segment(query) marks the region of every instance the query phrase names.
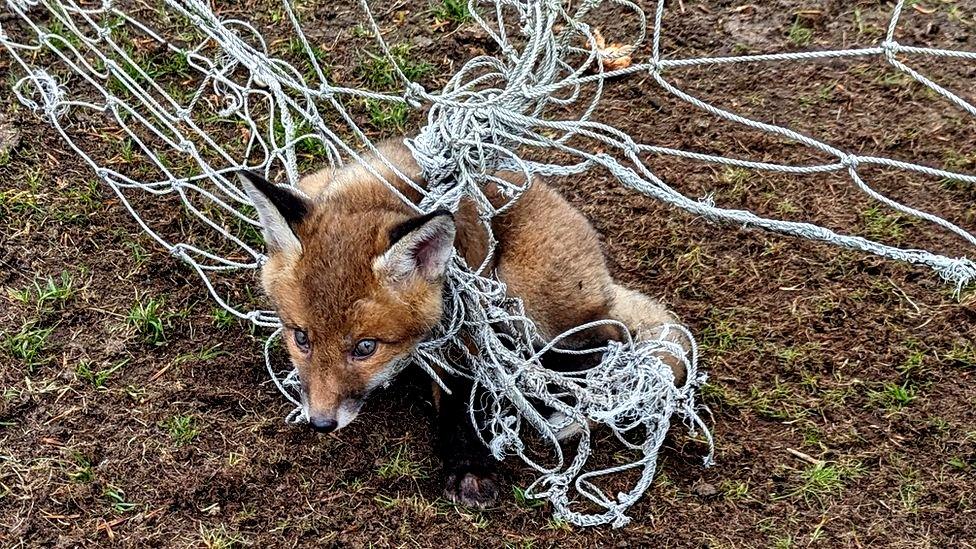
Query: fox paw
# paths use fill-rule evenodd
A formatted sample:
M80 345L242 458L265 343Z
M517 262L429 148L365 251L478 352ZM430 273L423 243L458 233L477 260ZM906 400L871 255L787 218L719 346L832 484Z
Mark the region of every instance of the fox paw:
M483 475L462 471L448 473L444 492L444 496L453 503L479 509L484 509L490 507L496 502L498 494L498 487L496 481L489 475Z

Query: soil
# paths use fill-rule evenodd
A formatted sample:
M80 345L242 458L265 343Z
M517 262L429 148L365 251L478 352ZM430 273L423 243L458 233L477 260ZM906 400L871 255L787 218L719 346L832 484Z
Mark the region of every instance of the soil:
M196 546L375 546L974 547L976 533L976 289L971 284L958 296L931 271L811 242L709 223L623 188L605 174L552 181L600 230L615 275L627 284L665 300L698 335L709 382L703 391L716 443L715 467L700 467L701 446L677 431L669 440L654 484L630 513L634 520L624 528L575 529L551 520L551 508L524 502L508 489L496 508L477 513L440 500L441 478L431 447L431 406L418 383L406 383L375 397L352 426L326 437L281 421L289 407L269 382L261 352L266 333L220 316L193 272L161 250L44 121L17 103L6 84L0 91L0 365L0 544L7 547ZM972 172L976 166L974 119L872 57L828 62L755 64L668 71L667 77L693 95L744 115L789 126L853 151ZM671 57L689 57L863 46L881 39L891 2L740 2L669 2L662 48ZM960 240L868 202L843 174L797 177L738 171L657 156L650 163L658 175L691 197L713 192L717 203L957 256L972 252ZM638 142L787 163L824 161L805 148L719 120L663 92L645 75L612 81L596 117L631 134ZM471 23L436 24L429 3L413 0L374 6L387 40L406 43L434 69L420 79L428 89L437 89L463 60L492 49ZM311 40L325 52L334 81L360 87L370 38L363 34L357 3L304 1L297 6ZM876 189L976 230L976 191L970 186L889 169L865 168L861 173ZM906 8L899 42L976 51L976 2L924 0ZM912 67L973 102L974 62L912 59ZM288 45L276 2L248 1L219 9L219 15L257 21L274 48ZM112 160L115 131L100 117L78 118L69 128L105 160ZM135 303L158 302L164 337L150 343L129 319ZM609 41L632 30L634 23L610 11L593 17ZM32 284L69 275L74 291L41 300ZM263 303L251 274L229 281L238 300ZM164 231L180 231L182 211L167 204L153 210ZM415 112L402 128L369 127L371 137L413 130L424 118ZM507 465L506 486L524 485L531 475L513 462ZM25 358L16 345L47 332L35 356ZM20 74L9 56L0 54L0 71L9 85ZM140 2L131 12L150 18L150 6Z

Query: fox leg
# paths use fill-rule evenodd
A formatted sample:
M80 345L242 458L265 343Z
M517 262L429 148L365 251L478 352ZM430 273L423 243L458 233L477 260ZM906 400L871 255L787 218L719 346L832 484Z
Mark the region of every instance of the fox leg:
M437 410L437 450L442 461L445 477L444 496L450 501L470 507L485 508L494 504L498 495L498 486L496 478L497 462L475 433L468 407L472 382L463 378L455 378L439 373L454 394L445 394L436 383L432 385L434 394L434 403Z
M691 343L683 332L671 329L665 333L665 326L669 324L680 324L672 313L667 310L664 305L644 294L614 283L612 284L613 296L610 316L627 326L636 340L641 341L662 339L679 344L687 353L691 348ZM673 370L676 386L680 387L685 384L687 376L684 363L668 355L663 360Z

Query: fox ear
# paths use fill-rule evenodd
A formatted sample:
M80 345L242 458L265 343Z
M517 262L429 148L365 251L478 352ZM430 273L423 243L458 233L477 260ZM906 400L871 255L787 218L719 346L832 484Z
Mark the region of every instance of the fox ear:
M456 229L453 216L448 210L437 210L428 214L413 218L394 227L390 232L390 247L375 263L375 270L393 282L399 282L416 275L430 282L443 277L452 253Z
M293 253L301 253L302 247L294 229L307 215L310 209L310 199L298 190L290 187L276 185L249 170L242 170L237 173L244 189L257 211L263 230L264 238L269 251Z

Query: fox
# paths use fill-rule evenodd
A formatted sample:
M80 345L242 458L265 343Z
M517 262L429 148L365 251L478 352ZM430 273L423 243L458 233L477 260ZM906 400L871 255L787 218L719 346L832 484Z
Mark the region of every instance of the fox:
M296 186L277 185L249 170L238 171L239 180L257 213L267 252L260 276L263 289L280 318L287 355L299 374L303 414L314 431L325 434L344 428L358 416L368 395L391 382L398 367L442 320L445 274L454 252L472 268L482 265L489 254L489 236L473 199L464 198L455 212L440 209L419 215L397 193L418 205L421 195L413 185L426 189L422 171L401 138L377 143L375 150L344 166L325 168L302 177ZM489 221L497 246L488 263L488 271L505 284L508 295L519 298L544 339L549 339L577 326L606 318L618 321L638 339L677 337L663 327L679 321L661 302L618 283L611 277L598 233L582 213L538 176L533 176L520 198ZM435 444L442 463L445 498L460 505L484 509L496 503L499 492L498 465L479 437L468 409L471 381L441 374L451 393L432 383L432 401L437 414ZM584 349L624 339L624 334L610 322L560 341L560 347ZM488 183L483 192L497 208L508 200L497 184ZM544 363L545 367L572 369L565 352ZM678 362L669 362L677 387L685 383L685 368ZM524 175L498 171L497 178L517 184ZM678 341L687 351L688 341Z

